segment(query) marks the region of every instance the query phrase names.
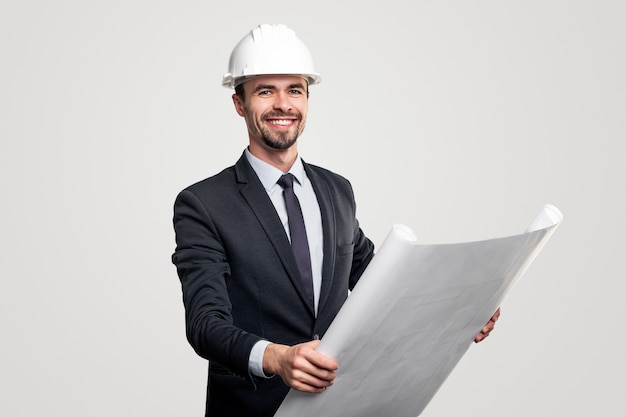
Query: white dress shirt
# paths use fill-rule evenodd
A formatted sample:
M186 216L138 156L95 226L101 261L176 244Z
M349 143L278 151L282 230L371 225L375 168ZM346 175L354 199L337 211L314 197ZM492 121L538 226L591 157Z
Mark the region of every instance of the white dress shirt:
M323 249L323 235L321 214L318 201L311 183L306 174L301 158L298 156L296 160L288 172L294 175L296 179L293 186L294 192L299 200L303 215L311 258L313 282L315 314L317 313L322 277ZM290 237L288 222L288 216L281 186L277 182L284 172L257 158L246 149L245 154L248 161L259 178L276 210L288 237ZM253 375L265 377L262 367L262 362L264 351L270 341L263 340L256 343L251 352L249 362L249 370Z

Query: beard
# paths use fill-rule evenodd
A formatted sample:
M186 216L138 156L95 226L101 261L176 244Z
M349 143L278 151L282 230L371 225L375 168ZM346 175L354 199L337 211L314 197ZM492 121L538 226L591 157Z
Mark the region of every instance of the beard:
M284 150L289 148L295 144L299 135L301 131L300 129L294 133L286 132L278 133L274 133L265 128L261 128L261 138L264 143L269 147L278 150Z
M257 132L265 145L276 150L283 150L288 149L293 146L304 129L305 123L301 113L269 112L261 116L261 123L254 123L254 119L250 113L246 112L248 116L246 117L249 130ZM295 131L290 129L289 131L277 132L271 130L262 122L270 118L279 118L282 117L288 117L296 119Z

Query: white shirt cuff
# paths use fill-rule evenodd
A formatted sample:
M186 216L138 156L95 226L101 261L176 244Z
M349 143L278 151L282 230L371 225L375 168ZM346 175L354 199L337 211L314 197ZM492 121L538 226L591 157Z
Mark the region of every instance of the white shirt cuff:
M249 372L253 375L259 377L265 378L269 378L271 376L266 375L263 370L263 360L264 352L266 348L271 342L264 340L259 340L253 347L250 353L249 360Z

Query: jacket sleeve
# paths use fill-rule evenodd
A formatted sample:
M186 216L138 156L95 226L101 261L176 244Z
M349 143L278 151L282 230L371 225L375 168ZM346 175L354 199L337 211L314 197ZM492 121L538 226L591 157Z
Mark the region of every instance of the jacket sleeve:
M353 217L353 227L354 235L353 239L354 249L353 258L349 281L349 287L351 291L357 283L363 273L373 257L375 248L373 243L369 239L362 230L356 217L356 202L351 184L347 181L352 203Z
M357 283L363 273L370 262L374 255L374 245L366 236L359 226L358 220L355 219L354 252L349 284L349 288L352 290Z
M175 203L173 220L176 239L176 248L171 260L176 266L182 287L183 300L185 308L186 334L189 342L198 355L223 366L240 376L249 379L248 364L250 351L260 337L251 334L233 325L232 308L227 289L227 283L231 270L222 242L210 215L200 199L191 190L184 190L178 196Z

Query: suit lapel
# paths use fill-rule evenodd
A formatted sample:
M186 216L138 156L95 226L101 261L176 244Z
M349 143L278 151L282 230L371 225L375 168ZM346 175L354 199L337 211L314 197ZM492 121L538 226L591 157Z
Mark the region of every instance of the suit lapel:
M327 300L332 284L334 274L336 239L336 225L335 210L328 185L310 166L303 162L306 172L311 182L317 198L321 213L323 233L323 254L322 281L318 306L318 315L322 310Z
M250 208L254 213L274 248L289 277L303 301L308 307L311 314L314 314L313 306L308 305L307 298L301 283L301 279L295 257L288 239L276 210L263 186L246 159L244 154L239 160L235 166L237 181L241 187L240 192Z

